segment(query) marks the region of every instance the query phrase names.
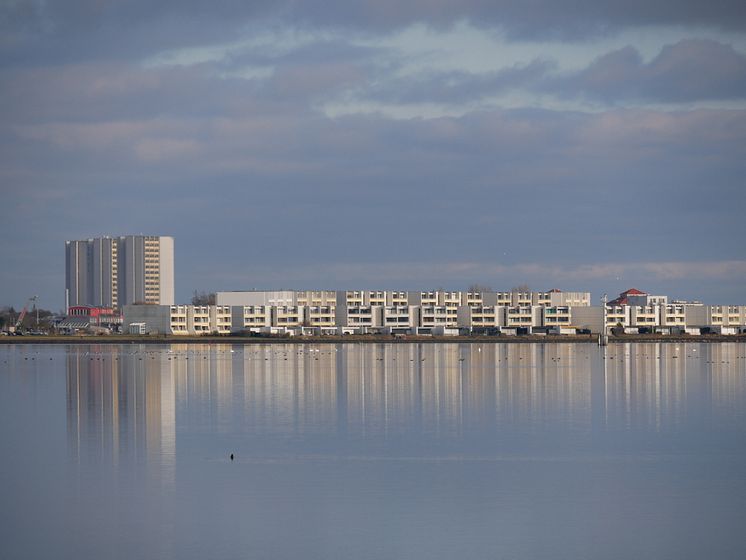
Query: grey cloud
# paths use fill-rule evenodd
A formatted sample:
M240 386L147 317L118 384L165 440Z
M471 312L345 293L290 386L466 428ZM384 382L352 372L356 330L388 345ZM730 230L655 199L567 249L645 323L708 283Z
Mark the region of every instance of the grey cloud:
M195 118L186 114L115 121L36 123L0 131L0 181L6 213L0 234L16 240L23 250L6 255L1 284L58 296L61 277L39 286L48 267L60 266L61 239L103 233L141 231L175 235L177 242L178 299L187 299L196 285L238 289L273 281L274 277L259 275L262 269L286 271L283 285L345 287L361 279L343 263L400 263L403 270L413 258L425 265L397 278L411 287L488 280L489 266L448 271L442 263L494 263L512 269L528 261L570 270L598 254L603 262L746 260L737 230L746 204L741 182L746 168L746 111L701 111L673 113L616 110L594 115L533 110L480 112L457 118L395 120L372 115L331 119L309 112L302 114L265 113L263 107ZM588 270L588 278L565 278L567 289L600 287ZM681 290L700 290L705 281L716 287L720 279L679 280ZM30 281L10 280L10 271L25 271ZM16 235L33 224L31 237ZM744 298L742 286L729 292ZM243 284L232 274L239 266Z
M589 262L588 254L600 254L609 262L639 261L641 250L650 261L745 260L738 230L746 204L742 181L746 168L746 111L701 110L684 112L612 110L596 114L533 110L476 112L461 117L394 119L372 114L332 119L314 110L314 102L351 89L404 103L435 97L456 103L516 87L546 88L541 76L552 68L540 62L483 76L460 73L419 78L376 90L371 83L383 76L372 61L378 53L362 50L351 53L344 44L319 43L285 54L244 52L229 60L186 67L143 68L128 58L168 46L225 38L270 11L246 12L225 28L218 19L177 21L178 7L153 3L154 20L143 3L121 9L142 10L97 28L104 15L81 21L77 35L43 13L36 25L17 25L21 38L2 35L2 51L19 57L0 69L0 183L4 212L0 237L15 241L2 250L0 282L14 302L24 300L27 290L61 299L61 243L63 239L110 233L149 232L174 235L177 240L177 290L183 302L195 287L241 288L252 284L252 265L281 270L292 262L287 283L299 288L322 280L311 268L344 273L344 263L411 262L413 254L427 265L408 276L408 287L432 285L439 263L496 262L506 265L537 261L569 267ZM614 62L627 81L639 80L646 65L627 51ZM253 62L274 66L273 74L262 80L232 78L230 72ZM681 68L684 50L662 53L656 73ZM245 285L223 272L241 262ZM332 288L351 284L355 276L327 278ZM442 281L456 283L459 275L480 271L459 269ZM442 22L449 17L428 14L417 17ZM390 27L412 19L393 17ZM731 291L744 299L742 283ZM343 24L344 14L326 23ZM80 10L69 15L73 27ZM723 53L717 48L696 52ZM59 59L77 62L58 66Z
M508 91L521 88L531 88L556 66L552 61L535 60L526 65L518 65L493 72L478 74L460 71L430 73L387 80L384 78L360 92L363 98L392 103L403 104L429 102L456 104L477 100Z
M502 27L510 36L517 38L550 38L571 39L603 34L634 26L662 25L709 26L725 29L743 30L746 26L746 12L739 0L715 0L707 3L697 0L662 0L655 2L644 0L540 0L532 2L521 0L420 0L403 3L393 0L382 0L352 3L341 0L333 0L320 5L299 1L294 3L296 12L309 21L322 25L332 23L360 28L391 29L418 22L444 27L463 18L477 25Z
M746 55L735 51L731 46L708 40L689 39L665 46L659 54L646 64L637 50L630 46L602 56L580 73L550 81L549 89L568 95L583 95L611 102L628 100L662 102L684 102L688 101L746 99Z
M455 118L397 121L372 116L329 119L312 115L249 115L194 119L180 118L82 124L40 124L18 129L15 146L4 158L24 160L27 167L9 185L21 179L27 193L42 184L83 189L82 200L118 200L126 217L141 194L153 202L148 209L138 211L141 220L193 196L199 199L205 184L232 202L225 211L236 219L243 209L252 214L245 231L270 235L268 242L256 247L267 254L307 258L292 240L308 231L333 253L351 250L343 231L378 232L372 239L364 235L354 249L379 259L381 248L397 243L417 249L419 254L466 254L478 259L504 231L522 231L514 250L541 259L544 234L543 227L523 229L523 217L552 228L552 239L561 245L566 257L601 241L600 227L613 240L625 235L631 245L612 244L606 249L623 257L635 243L645 241L648 253L665 254L671 234L688 241L699 253L734 250L726 227L744 205L743 194L736 187L743 169L746 122L743 112L709 111L675 114L621 111L598 115L566 115L543 111L497 112ZM696 214L711 230L721 241L716 248L703 246L687 223ZM622 194L632 200L642 196L646 205L627 211L606 203ZM206 213L220 210L222 202L203 199ZM270 238L279 215L287 218L277 238ZM595 235L587 240L573 224L584 223ZM120 178L136 177L137 185L119 185ZM406 239L400 239L396 223L407 229ZM709 175L716 178L703 189L701 179ZM53 182L42 170L55 169ZM4 160L5 171L18 166ZM670 216L660 208L677 208ZM459 227L437 228L455 222Z
M276 18L276 4L269 1L238 1L206 2L169 0L154 2L139 0L66 0L43 2L32 0L11 0L0 4L0 54L6 66L19 65L43 65L53 62L72 63L105 59L110 60L124 60L146 57L154 53L169 49L196 46L235 39L245 34L255 23L258 30L267 28L268 21Z
M261 103L271 110L272 100L261 101L255 94L258 84L252 80L219 77L221 69L211 65L146 69L135 65L120 63L91 63L73 65L0 70L0 95L6 102L0 106L0 115L6 124L62 121L93 122L100 120L128 120L174 115L188 115L192 117L215 116L228 111L253 110Z
M404 3L392 0L367 0L362 2L297 0L257 1L220 0L213 2L184 1L58 0L50 3L33 0L12 0L0 6L0 53L6 64L40 63L51 60L77 61L110 58L142 57L160 50L225 41L245 33L258 32L272 26L286 26L317 29L348 29L364 33L378 33L396 30L417 23L445 27L464 20L480 26L501 29L514 38L580 39L633 27L657 25L695 26L738 31L746 30L746 11L739 0L663 0L652 3L646 0L540 0L533 2L518 0L416 0Z
M727 45L712 40L688 39L664 47L658 55L649 62L644 62L640 52L630 46L602 55L581 72L558 74L556 63L545 60L534 60L529 64L481 74L453 71L392 78L382 76L355 92L362 98L388 103L403 104L429 102L455 105L511 91L524 91L570 98L580 97L608 103L629 102L644 102L667 103L746 99L746 56Z

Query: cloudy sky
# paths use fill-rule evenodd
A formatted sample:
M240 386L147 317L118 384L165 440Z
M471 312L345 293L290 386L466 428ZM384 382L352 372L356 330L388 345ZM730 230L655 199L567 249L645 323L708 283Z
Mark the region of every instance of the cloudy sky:
M151 234L175 237L177 301L188 302L193 291L262 288L465 288L474 282L505 290L522 283L536 289L556 288L614 294L630 287L713 303L746 303L746 10L739 0L499 0L227 1L3 0L0 4L0 304L20 306L29 295L39 294L41 307L61 309L64 290L64 240L106 235Z

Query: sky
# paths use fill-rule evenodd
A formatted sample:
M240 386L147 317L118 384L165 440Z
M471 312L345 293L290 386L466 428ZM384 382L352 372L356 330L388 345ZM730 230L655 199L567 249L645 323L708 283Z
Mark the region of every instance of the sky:
M631 288L710 303L746 303L746 8L736 0L501 0L223 1L1 0L0 19L0 305L21 306L29 296L39 294L39 307L61 309L64 301L64 241L107 235L148 234L175 237L176 302L188 303L194 291L261 289L464 289L476 283L501 291L525 284L535 290L591 291L593 300Z

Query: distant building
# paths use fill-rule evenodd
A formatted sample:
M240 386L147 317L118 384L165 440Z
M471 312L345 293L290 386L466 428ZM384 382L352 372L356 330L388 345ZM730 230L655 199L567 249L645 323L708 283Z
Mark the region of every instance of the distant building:
M138 236L103 237L65 242L66 280L66 307L85 305L90 306L118 308L128 304L141 303L170 305L174 303L174 242L171 236Z
M62 331L72 331L85 330L98 327L111 330L118 330L122 322L122 315L113 308L99 307L84 305L76 305L68 308L66 317L56 325Z
M612 306L621 306L625 305L636 306L645 306L652 305L667 304L668 300L667 296L658 296L652 295L634 288L633 288L621 293L618 297L613 300L609 301L607 305Z

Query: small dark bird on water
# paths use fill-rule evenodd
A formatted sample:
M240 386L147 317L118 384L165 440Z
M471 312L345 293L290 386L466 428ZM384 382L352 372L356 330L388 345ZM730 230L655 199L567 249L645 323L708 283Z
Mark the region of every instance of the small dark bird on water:
M234 459L234 455L232 452L230 455L230 460L233 461Z

